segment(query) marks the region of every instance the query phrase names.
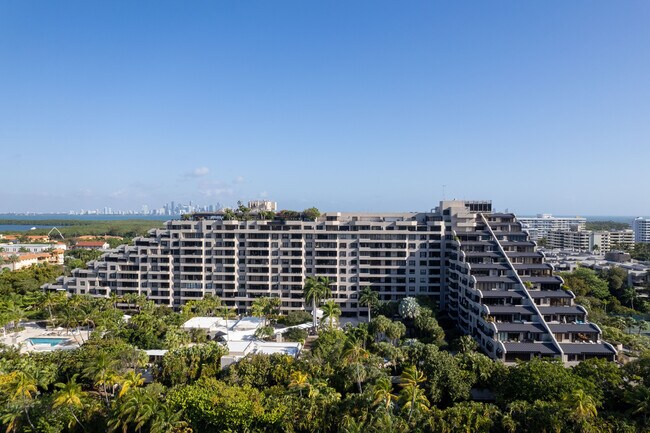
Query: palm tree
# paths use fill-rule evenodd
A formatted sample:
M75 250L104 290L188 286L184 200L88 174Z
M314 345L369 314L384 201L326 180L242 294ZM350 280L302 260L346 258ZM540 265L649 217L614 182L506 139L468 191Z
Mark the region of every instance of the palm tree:
M425 412L429 410L430 403L425 395L424 391L419 385L427 380L423 373L418 370L416 366L411 366L405 368L401 376L400 386L403 388L401 394L403 402L403 410L408 411L408 420L410 421L414 412Z
M1 376L0 377L0 385L5 393L9 396L9 401L16 405L16 409L21 408L30 426L35 429L29 415L29 407L35 396L38 392L36 379L20 370L16 370ZM17 420L17 416L12 416L11 424L15 425Z
M64 297L60 296L63 294L65 297L65 294L61 292L57 292L47 291L42 301L40 307L48 312L50 318L49 320L51 326L54 322L54 316L52 310L59 306L63 301Z
M391 381L388 376L382 376L376 381L373 395L374 399L373 403L384 408L387 412L391 410L393 406L395 401L398 399L397 395L393 394L393 386Z
M167 404L161 403L155 417L151 420L149 433L175 433L185 431L190 431L187 429L188 425L182 418L182 411L175 411Z
M121 397L129 391L130 389L139 387L144 383L144 379L140 373L135 373L132 369L125 374L125 375L118 379L118 383L119 383L121 387L118 397Z
M84 369L83 374L94 382L99 391L101 387L101 392L104 396L107 407L110 406L108 388L113 386L117 377L117 373L115 369L116 361L109 356L106 352L102 351L92 359L91 359Z
M626 400L632 407L632 413L636 415L641 415L643 418L643 425L647 425L650 414L650 387L639 385L626 395Z
M367 306L368 323L371 321L371 308L375 306L379 303L379 297L378 293L372 290L370 286L364 286L359 293L358 301L360 306Z
M650 322L643 320L638 320L636 326L637 324L637 335L640 335L642 331L646 331L650 329Z
M308 373L305 373L299 370L295 370L290 376L291 380L289 384L289 388L294 389L298 389L300 395L302 398L302 390L309 387L309 377Z
M362 381L365 377L366 372L363 363L364 360L368 359L370 355L368 351L363 347L363 343L356 338L349 336L346 340L344 347L343 354L342 354L345 361L353 368L355 379L357 383L359 394L363 393L362 386Z
M58 383L54 386L59 389L59 390L54 393L54 398L53 407L55 408L63 406L67 407L76 422L85 430L85 428L73 410L83 408L83 404L81 399L88 395L86 392L82 390L82 386L76 382L77 375L76 374L66 383Z
M306 277L305 284L303 291L304 298L307 303L311 302L312 304L313 328L316 329L317 325L317 315L316 310L321 300L331 296L330 282L329 278L321 276L315 277Z
M591 419L597 417L597 413L596 400L582 389L575 389L569 394L565 395L562 401L563 405L569 416L575 419L581 426L587 423Z
M341 310L339 306L336 302L332 300L328 300L322 307L323 313L323 319L329 319L329 327L332 328L334 319L338 319L341 315Z
M4 304L2 311L9 321L13 323L13 330L16 331L21 320L25 319L25 310L23 309L11 299Z

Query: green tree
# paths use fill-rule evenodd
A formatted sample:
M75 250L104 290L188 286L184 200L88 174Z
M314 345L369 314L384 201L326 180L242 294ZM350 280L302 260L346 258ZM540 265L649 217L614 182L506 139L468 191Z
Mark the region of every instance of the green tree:
M401 376L400 386L402 390L400 394L403 409L408 415L408 421L410 421L414 413L421 413L426 412L430 409L430 404L421 385L426 381L425 375L414 366L407 366L404 370Z
M118 397L121 397L130 390L142 386L144 382L144 379L141 374L131 370L124 375L117 378L117 382L120 387L120 392L118 393Z
M301 397L303 396L302 391L309 387L309 375L306 373L299 370L295 370L290 376L291 380L289 384L289 389L297 389Z
M374 396L373 404L381 407L388 412L392 410L394 403L398 400L398 396L393 393L393 386L390 377L386 376L381 376L375 383L373 390L373 398Z
M358 391L361 395L362 391L362 383L366 376L366 372L364 366L364 362L370 357L370 353L363 347L363 342L356 338L352 337L348 337L345 342L344 349L342 354L345 361L351 368L358 387Z
M82 385L76 382L77 375L73 375L67 383L58 383L54 386L59 389L54 394L53 408L62 407L67 407L75 422L81 426L85 431L86 429L75 413L75 410L81 410L83 407L82 399L87 396L86 392L82 390ZM71 424L69 427L72 428Z
M16 370L9 373L0 375L0 390L7 396L10 403L23 412L31 428L35 429L30 417L29 409L35 397L38 393L37 382L34 377L20 370ZM17 417L13 417L11 424L12 426L16 425Z
M303 295L307 303L312 302L313 329L317 329L317 308L319 305L321 300L325 299L331 296L330 282L327 277L319 276L315 277L306 277L305 284L303 291Z
M598 414L597 409L597 404L596 400L582 389L575 389L565 395L562 400L563 405L569 416L583 429L589 423L591 419L596 418Z
M376 306L379 302L379 296L377 292L373 291L371 287L365 285L358 294L358 299L359 305L367 307L367 314L369 324L371 321L371 309Z
M588 268L580 267L569 273L560 273L560 275L565 281L565 285L577 295L580 296L593 296L599 299L606 299L610 294L607 282L599 278L596 272Z
M420 308L418 303L416 299L412 297L407 297L402 299L399 305L399 312L400 316L406 319L415 319L420 313Z
M332 328L334 320L337 320L341 315L341 310L338 304L333 300L329 300L325 302L322 308L323 314L322 320L329 319L329 327Z

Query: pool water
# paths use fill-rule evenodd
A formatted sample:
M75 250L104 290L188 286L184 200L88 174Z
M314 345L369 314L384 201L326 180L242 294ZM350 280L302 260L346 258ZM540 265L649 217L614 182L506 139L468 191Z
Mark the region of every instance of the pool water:
M52 346L56 346L68 340L68 338L48 338L45 337L41 338L29 338L28 341L33 345L46 344Z

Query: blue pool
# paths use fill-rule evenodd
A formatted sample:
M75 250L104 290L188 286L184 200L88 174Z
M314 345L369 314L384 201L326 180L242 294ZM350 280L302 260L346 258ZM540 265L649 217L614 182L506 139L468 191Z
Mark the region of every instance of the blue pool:
M60 344L65 341L70 340L67 338L52 338L45 337L41 338L32 338L26 339L33 345L46 344L52 346L56 346Z

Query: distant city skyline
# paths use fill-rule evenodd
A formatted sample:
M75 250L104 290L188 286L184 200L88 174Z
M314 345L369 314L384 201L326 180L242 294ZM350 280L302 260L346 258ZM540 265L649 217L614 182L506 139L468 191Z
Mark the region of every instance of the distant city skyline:
M283 208L302 209L313 206L329 211L424 211L436 206L441 199L491 199L499 209L507 208L520 214L597 215L650 215L650 178L645 172L650 156L650 3L645 1L453 2L344 2L260 1L187 4L162 0L155 3L122 1L91 3L72 0L68 2L3 2L0 6L0 147L3 161L0 212L66 212L72 209L139 209L144 203L152 208L175 197L186 202L236 204L237 200L272 198Z

